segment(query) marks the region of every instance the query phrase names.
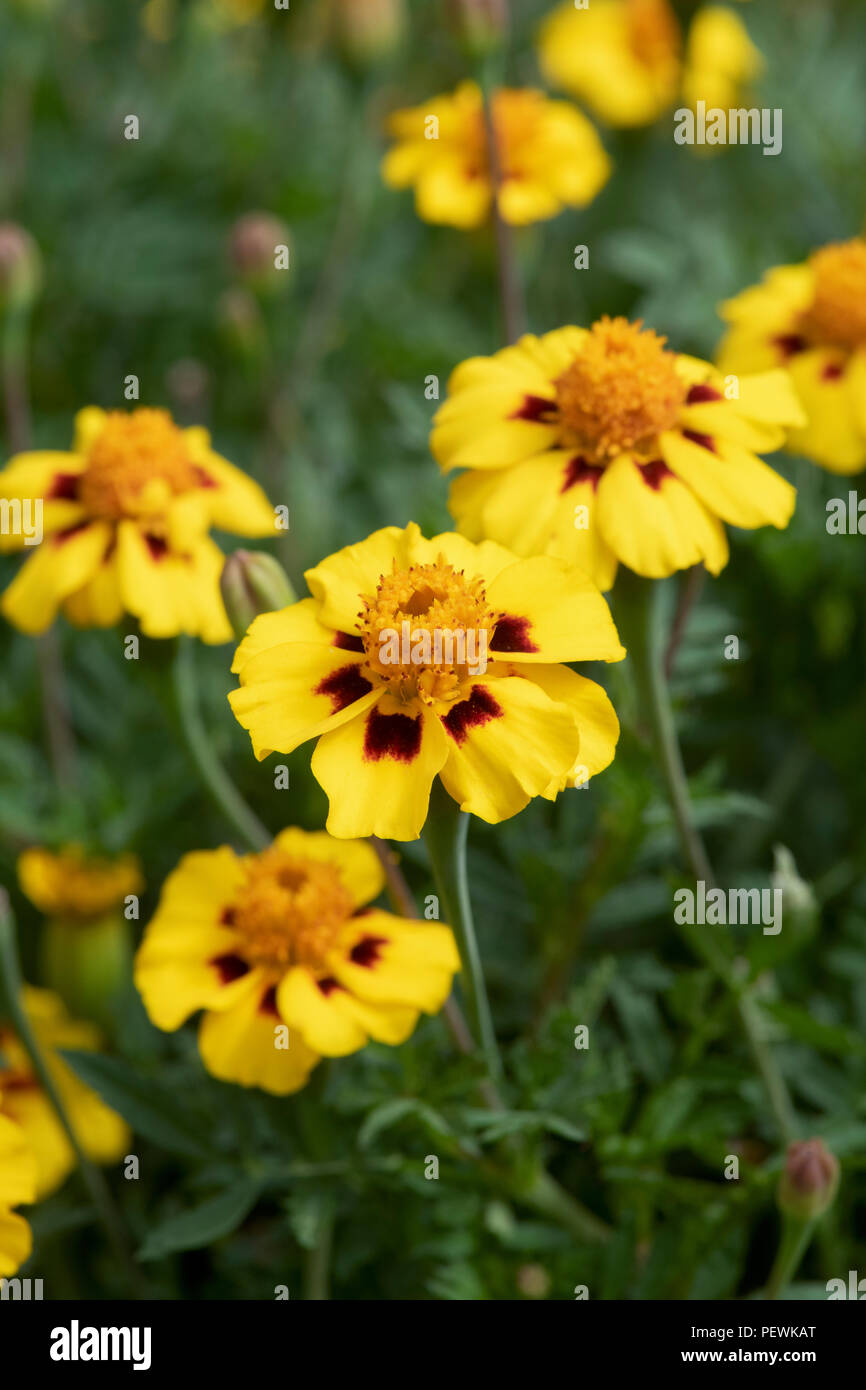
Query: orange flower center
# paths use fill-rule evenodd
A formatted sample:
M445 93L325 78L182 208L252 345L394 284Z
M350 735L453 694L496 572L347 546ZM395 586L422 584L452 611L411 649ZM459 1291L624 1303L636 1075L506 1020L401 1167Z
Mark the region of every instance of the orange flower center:
M678 56L680 49L680 28L676 17L667 0L627 0L627 21L632 50L645 66L653 68L665 65Z
M162 512L174 496L201 485L201 474L189 457L183 432L175 425L167 411L142 407L130 413L117 411L108 413L104 427L90 448L86 469L80 481L79 498L91 515L114 519L126 516L151 515Z
M492 118L496 137L500 177L516 177L531 162L544 102L543 95L533 90L501 88L493 94ZM489 176L490 166L487 129L481 97L479 92L477 110L473 111L465 132L467 171L472 177Z
M354 910L353 900L337 869L329 863L312 859L297 859L276 847L246 859L246 883L230 913L231 924L243 939L241 950L251 965L258 965L279 976L295 963L320 968L342 925Z
M406 570L396 570L380 579L375 595L362 598L361 635L370 673L387 684L398 699L406 701L418 696L426 702L457 699L465 689L470 675L483 671L496 618L488 603L482 579L458 571L440 555L434 564L411 566Z
M813 303L805 314L803 325L809 335L820 342L854 348L866 342L866 240L855 238L848 242L828 246L814 253L808 261L815 274L815 287Z
M563 445L577 450L593 464L604 464L626 449L649 452L657 435L674 425L688 390L676 371L676 355L663 347L667 339L624 319L605 317L593 325L579 355L555 382Z

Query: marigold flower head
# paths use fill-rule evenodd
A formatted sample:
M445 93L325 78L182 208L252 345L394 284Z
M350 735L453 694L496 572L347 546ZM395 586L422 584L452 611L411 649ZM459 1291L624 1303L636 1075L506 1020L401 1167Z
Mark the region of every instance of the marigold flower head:
M33 1203L36 1195L36 1170L34 1158L21 1127L3 1113L3 1096L0 1092L0 1278L10 1277L29 1257L32 1247L32 1235L27 1220L11 1209L19 1205Z
M313 597L255 620L232 665L242 687L228 696L237 720L248 730L258 759L317 738L311 769L330 799L330 833L345 838L372 834L400 840L417 839L426 819L431 785L436 775L460 807L493 824L516 814L536 795L551 799L567 785L602 770L612 759L618 734L618 721L602 688L558 663L585 660L617 661L624 656L608 607L595 585L561 559L522 560L491 541L478 546L451 532L425 540L414 522L404 529L386 528L324 560L305 575Z
M125 611L137 617L146 636L167 637L185 632L212 643L227 641L232 633L218 589L223 556L208 532L213 525L247 537L274 534L274 513L259 486L212 450L206 429L177 427L166 411L142 407L126 413L90 407L78 413L73 452L39 451L17 454L0 474L0 500L4 507L0 549L24 549L30 555L0 600L0 611L21 630L35 635L48 628L61 608L72 623L82 627L114 625Z
M699 100L725 107L735 103L743 86L756 76L764 64L738 16L722 5L704 5L693 18L686 39L670 0L596 0L579 10L568 0L546 17L539 35L539 60L547 80L586 103L597 116L612 127L633 127L651 124L674 106L679 96L692 106Z
M501 88L493 94L492 120L497 139L499 180L498 207L504 221L520 226L554 217L567 206L582 207L594 198L610 176L610 163L593 125L575 108L566 102L550 100L537 90ZM489 147L481 91L475 83L463 82L453 94L434 97L424 105L392 113L388 128L397 141L381 163L384 181L392 188L414 187L416 212L423 221L469 229L481 225L489 218L494 200Z
M128 1151L130 1133L124 1121L75 1076L59 1055L62 1049L97 1051L101 1042L99 1031L90 1024L70 1018L57 994L27 986L22 1000L66 1112L84 1151L94 1162L110 1164ZM0 1117L18 1124L35 1160L35 1199L40 1200L58 1188L76 1164L75 1154L49 1098L34 1073L27 1054L15 1032L0 1017Z
M18 859L17 870L21 889L31 902L46 916L60 918L74 922L92 920L119 906L128 895L140 892L143 885L138 859L133 855L126 855L113 859L86 856L81 846L71 845L56 853L36 847L23 851Z
M835 473L852 475L866 467L866 241L861 237L817 249L803 264L779 266L767 272L761 284L748 288L722 306L720 313L730 326L719 347L718 362L723 372L759 372L782 364L788 370L806 416L802 424L789 432L788 447Z
M659 577L702 562L717 574L729 558L723 522L746 528L787 525L794 507L795 490L756 456L782 445L787 427L801 423L803 416L786 373L778 369L740 378L727 391L724 377L709 364L677 353L641 322L604 318L587 330L569 326L539 337L529 335L491 357L470 359L457 367L449 382L448 396L435 417L430 447L443 470L466 469L452 486L449 504L460 531L474 541L488 538L522 555L556 555L582 567L602 589L611 588L619 561L644 576Z
M448 926L404 920L370 905L384 887L384 873L371 845L293 829L284 830L267 850L240 858L229 848L187 854L168 880L135 962L135 981L152 1021L163 1030L177 1029L194 1011L204 1010L198 1043L205 1067L220 1079L285 1095L302 1088L321 1056L338 1057L361 1049L370 1038L393 1045L406 1041L422 1012L436 1013L448 996L460 959Z

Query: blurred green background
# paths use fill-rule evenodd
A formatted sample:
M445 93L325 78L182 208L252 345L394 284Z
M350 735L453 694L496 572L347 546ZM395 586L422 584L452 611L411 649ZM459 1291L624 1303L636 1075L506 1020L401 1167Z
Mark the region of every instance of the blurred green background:
M0 218L26 226L42 250L45 283L34 318L31 382L34 443L64 449L81 405L123 406L123 378L138 375L142 401L211 428L217 448L291 508L291 529L278 554L301 590L303 569L381 525L417 520L428 533L449 528L445 485L427 451L432 411L424 381L501 344L492 236L427 226L378 179L385 113L454 86L468 71L438 0L412 0L409 40L391 61L367 68L347 60L326 0L229 28L212 25L207 0L177 5L170 39L149 38L132 0L3 0L0 10ZM455 1146L498 1139L477 1108L473 1065L455 1060L435 1019L399 1051L373 1047L332 1067L325 1096L278 1103L204 1078L190 1031L169 1039L151 1029L131 992L119 1005L115 1046L130 1069L194 1112L211 1156L202 1162L141 1137L145 1176L121 1194L138 1233L263 1164L272 1184L241 1231L146 1266L160 1297L270 1297L275 1282L294 1286L323 1211L337 1211L334 1297L503 1299L527 1295L526 1267L542 1266L554 1299L587 1282L593 1297L720 1298L751 1292L765 1281L778 1231L771 1198L779 1163L773 1125L727 1000L671 925L671 894L681 870L672 825L632 705L624 668L602 673L625 725L617 762L586 791L535 804L503 827L471 826L470 873L494 1010L512 1078L507 1125L531 1137L566 1187L614 1225L614 1240L595 1250L489 1191ZM826 535L824 503L858 485L782 455L775 462L800 490L790 529L733 535L730 566L705 588L680 652L673 685L698 816L726 884L768 885L775 844L787 846L817 902L779 941L743 929L735 945L760 982L764 1021L807 1128L827 1139L845 1165L841 1197L799 1274L799 1295L824 1297L824 1281L866 1264L866 782L864 775L864 538ZM760 0L735 7L767 61L757 100L784 111L784 149L777 159L745 146L704 158L673 144L669 121L636 133L601 132L616 168L592 207L518 233L517 244L533 331L616 313L640 316L682 350L710 356L721 331L716 305L775 265L862 230L866 216L866 9L860 0ZM143 921L181 853L231 840L186 754L171 699L171 644L143 640L138 663L122 659L127 619L117 631L81 633L59 624L68 701L79 744L77 785L59 794L45 748L36 646L4 625L0 633L0 873L18 908L27 964L34 979L38 918L15 890L15 856L25 844L75 841L141 855L147 881ZM324 824L326 800L309 773L309 747L289 757L290 790L274 791L272 762L257 765L226 704L230 647L196 651L212 742L268 826ZM51 1278L52 1296L113 1293L111 1268L74 1180L33 1214L38 1246L33 1272ZM273 291L244 287L228 253L233 223L254 209L277 215L288 226L292 268ZM511 84L540 84L532 40L547 3L518 0L508 64ZM403 846L404 867L420 899L433 889L423 847ZM322 1129L313 1147L343 1165L339 1175L289 1171L310 1159L310 1124ZM421 1176L427 1152L449 1155L434 1196ZM725 1154L741 1154L741 1182L721 1180ZM573 1051L575 1024L592 1025L591 1050ZM575 244L589 245L591 271L573 270ZM740 660L724 660L725 635L740 636ZM122 138L126 115L139 116L140 140Z

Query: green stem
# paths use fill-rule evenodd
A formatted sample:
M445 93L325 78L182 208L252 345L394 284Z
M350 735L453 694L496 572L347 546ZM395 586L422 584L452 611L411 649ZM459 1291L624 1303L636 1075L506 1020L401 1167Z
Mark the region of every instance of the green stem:
M115 1255L126 1272L132 1290L138 1290L142 1277L133 1262L124 1226L103 1174L88 1158L70 1121L51 1072L46 1062L22 1002L24 986L17 947L14 919L6 892L0 889L0 1002L15 1034L26 1052L34 1074L55 1111L59 1122L74 1152L79 1169L99 1218L103 1224Z
M504 64L504 53L488 56L478 67L478 78L482 93L490 178L493 189L492 218L496 244L499 290L505 336L508 343L515 343L525 331L527 318L525 300L515 253L513 229L502 217L499 205L499 192L502 182L502 163L498 137L494 117L494 100L497 89L501 87Z
M812 1238L816 1223L814 1219L802 1221L786 1212L783 1216L782 1235L774 1264L765 1289L765 1297L769 1300L778 1299L795 1274Z
M255 851L260 851L271 843L272 837L241 795L217 758L201 716L195 670L194 643L182 635L177 641L173 672L174 689L182 726L189 750L203 781L211 796L244 841Z
M484 1055L490 1079L496 1084L502 1079L502 1069L484 979L483 968L473 921L467 875L466 850L469 815L460 811L437 777L432 786L428 817L423 833L430 857L445 919L454 931L461 958L461 983L471 1030Z
M610 1228L590 1211L578 1202L545 1170L541 1168L529 1188L513 1190L514 1196L539 1213L555 1221L582 1243L598 1244L608 1242L612 1233Z
M662 618L662 587L623 569L618 576L615 597L615 617L627 648L640 704L637 717L646 716L650 724L655 748L664 779L685 861L697 881L703 880L709 890L715 886L715 876L695 821L665 674L666 635ZM777 1126L786 1143L796 1137L798 1130L796 1114L787 1087L771 1049L763 1036L760 1016L750 996L735 976L731 962L712 937L695 929L684 932L690 944L712 968L733 995L744 1034L765 1087Z

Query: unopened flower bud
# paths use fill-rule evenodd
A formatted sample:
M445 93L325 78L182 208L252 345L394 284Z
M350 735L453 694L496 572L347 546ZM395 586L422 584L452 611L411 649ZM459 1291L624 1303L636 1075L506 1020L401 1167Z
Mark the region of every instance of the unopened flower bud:
M534 1263L521 1265L517 1272L516 1281L518 1289L524 1297L532 1299L542 1299L547 1297L550 1291L552 1281L548 1272L542 1265Z
M813 922L817 915L818 907L814 892L809 884L799 874L795 860L790 850L778 843L774 848L774 866L771 878L773 889L782 892L782 909L786 922L793 918L807 924Z
M117 1004L131 977L133 950L131 926L119 909L96 920L90 921L51 919L44 924L40 950L41 977L45 985L60 995L72 1013L110 1028L115 1019Z
M462 45L471 57L480 58L497 51L504 43L508 32L509 18L507 0L448 0L453 26Z
M217 305L217 316L219 328L230 347L243 357L256 360L262 356L265 340L261 307L253 294L247 289L236 286L221 293Z
M35 241L25 229L13 223L0 223L0 308L7 306L22 306L31 302L41 286L41 259Z
M803 1221L816 1219L828 1209L834 1200L838 1186L840 1169L838 1161L820 1138L792 1142L788 1148L785 1165L778 1188L777 1199L782 1211Z
M406 17L404 0L336 0L335 19L339 44L349 61L362 67L367 67L388 59L399 49L406 32Z
M270 293L283 289L288 282L290 263L289 230L281 219L267 212L255 211L243 215L234 223L229 238L229 255L234 271L247 286L261 293Z
M260 614L281 609L296 602L296 596L283 568L275 558L265 552L238 550L226 558L220 581L221 592L228 617L236 636L242 638L255 618Z

